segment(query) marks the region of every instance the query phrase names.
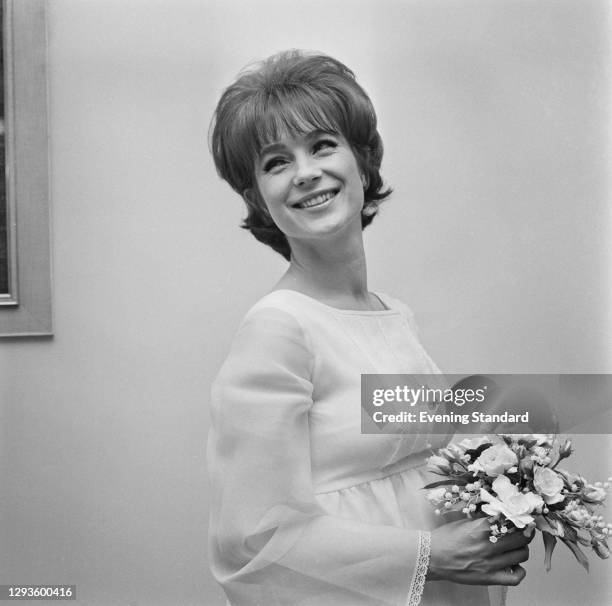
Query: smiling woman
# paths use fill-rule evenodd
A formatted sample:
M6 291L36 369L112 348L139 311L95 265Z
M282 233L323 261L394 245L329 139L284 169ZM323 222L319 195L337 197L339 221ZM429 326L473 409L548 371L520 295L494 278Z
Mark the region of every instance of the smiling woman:
M361 435L360 385L362 373L436 374L440 372L418 341L411 312L395 298L369 291L362 232L376 214L379 203L389 195L380 175L382 146L371 101L348 68L328 56L293 51L276 55L245 72L224 92L216 111L211 145L218 172L245 200L249 212L244 227L289 260L289 267L271 291L251 308L239 328L229 354L213 386L208 458L211 481L210 554L212 571L233 606L260 604L333 606L489 604L487 585L517 585L526 574L518 564L526 560L528 538L519 533L495 545L488 541L488 526L479 520L439 525L420 489L430 480L424 463L432 448L447 443L447 435Z
M267 175L282 172L278 167L287 162L288 144L298 144L293 136L301 138L300 143L310 145L311 149L295 150L308 152L299 159L328 157L337 146L350 147L361 175L363 202L361 224L366 227L377 213L379 203L390 195L391 190L384 187L379 171L383 153L382 141L377 129L376 115L370 99L356 81L351 70L335 59L324 55L311 55L306 62L300 52L290 51L269 58L258 68L247 70L234 85L226 90L218 104L212 133L211 146L218 172L246 202L249 211L244 226L259 240L269 245L289 260L290 248L284 233L274 223L258 189L259 182ZM302 170L308 166L292 164L292 168Z
M299 245L299 241L324 237L338 229L351 228L361 231L361 211L363 207L365 178L359 168L351 147L342 135L313 132L295 137L287 137L263 150L255 171L256 186L244 192L253 205L258 205L263 212L268 212L277 227L285 234L291 249Z

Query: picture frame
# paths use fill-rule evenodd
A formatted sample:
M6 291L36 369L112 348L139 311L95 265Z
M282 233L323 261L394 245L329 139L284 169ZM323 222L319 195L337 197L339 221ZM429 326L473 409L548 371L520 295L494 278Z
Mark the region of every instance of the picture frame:
M53 334L52 317L50 234L50 199L49 176L46 0L2 0L2 13L4 108L5 194L1 200L3 228L0 232L0 260L3 264L0 274L4 276L0 283L0 337L49 335Z

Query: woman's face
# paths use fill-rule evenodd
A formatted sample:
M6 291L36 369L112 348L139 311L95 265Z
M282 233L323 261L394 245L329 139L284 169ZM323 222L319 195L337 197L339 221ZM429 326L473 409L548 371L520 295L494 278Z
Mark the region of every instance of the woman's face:
M349 144L342 135L313 131L303 135L287 136L265 147L256 161L255 172L256 183L261 197L278 228L290 239L312 240L331 236L350 224L356 224L361 231L361 211L364 201L363 179L354 154Z

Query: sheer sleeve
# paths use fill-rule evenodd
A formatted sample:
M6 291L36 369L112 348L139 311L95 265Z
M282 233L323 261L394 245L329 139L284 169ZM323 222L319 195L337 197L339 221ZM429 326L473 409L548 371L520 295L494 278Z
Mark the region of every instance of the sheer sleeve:
M249 315L236 335L230 353L213 386L212 421L208 445L208 459L211 493L209 548L212 572L225 591L232 606L299 606L418 605L422 591L429 555L429 533L388 526L378 526L325 514L315 500L310 467L309 413L312 402L312 377L313 357L302 329L294 317L282 310L263 308Z

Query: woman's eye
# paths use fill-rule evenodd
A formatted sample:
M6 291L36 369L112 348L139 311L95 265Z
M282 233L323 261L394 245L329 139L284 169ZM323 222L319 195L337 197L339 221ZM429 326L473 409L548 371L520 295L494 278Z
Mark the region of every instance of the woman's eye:
M315 152L322 151L328 149L333 149L337 147L337 143L330 139L321 139L315 143L313 147Z
M264 172L269 172L275 169L282 167L286 162L285 158L279 157L272 157L264 162L263 167Z

